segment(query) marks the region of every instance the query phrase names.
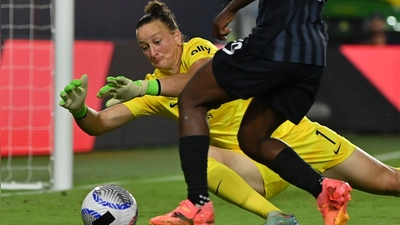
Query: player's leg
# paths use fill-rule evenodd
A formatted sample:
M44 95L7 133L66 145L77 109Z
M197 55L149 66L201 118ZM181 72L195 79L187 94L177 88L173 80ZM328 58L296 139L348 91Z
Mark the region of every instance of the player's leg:
M272 224L297 224L296 218L292 215L285 214L278 208L271 203L267 199L281 192L287 188L289 184L273 172L266 167L255 162L246 156L240 151L223 149L210 146L209 152L208 169L208 176L209 190L218 197L240 207L261 217L268 220L267 225Z
M242 121L238 136L241 149L251 158L256 161L267 166L271 169L279 174L285 180L313 194L316 199L321 191L321 187L320 183L323 178L316 172L303 160L297 155L297 153L284 142L280 140L270 137L273 131L275 131L278 126L285 121L284 117L273 111L265 101L254 98L248 107Z
M353 188L374 194L389 195L396 196L400 194L400 171L381 162L353 144L348 140L327 127L311 121L305 118L288 133L283 136L279 136L295 149L298 154L316 170L320 172L323 176L334 179L342 180L348 182Z
M179 151L181 162L181 166L187 186L188 193L187 200L182 201L180 205L172 212L162 216L156 217L150 220L150 224L154 225L171 224L177 224L210 225L214 225L214 214L212 204L209 197L207 178L207 155L210 142L209 137L209 129L206 114L212 108L229 100L229 98L226 94L219 86L214 77L212 69L212 58L197 71L181 93L179 97L178 105L179 109L179 126L180 132L179 147Z
M208 196L207 179L207 156L209 145L209 128L206 114L210 109L227 101L230 99L223 89L220 88L214 77L212 66L212 58L199 69L188 83L180 95L178 104L179 110L179 127L180 131L179 150L183 171L188 187L188 199L195 204L200 205L203 200L198 196Z
M238 150L231 150L219 148L212 146L210 146L209 150L208 157L213 159L219 163L225 165L235 173L241 177L244 181L248 185L260 195L265 196L266 192L264 183L263 178L259 169L256 165L256 163L244 154L240 154ZM210 160L208 164L210 165ZM223 174L220 175L223 176Z
M274 206L265 198L266 192L263 179L258 168L252 160L246 156L230 150L222 149L210 146L208 164L208 176L209 190L217 196L227 201L251 212L265 219L268 213L272 211L277 211L281 212L281 210Z
M226 102L237 99L227 94L219 85L214 77L214 73L212 68L212 64L215 58L213 58L204 64L193 76L189 81L179 96L179 101L178 103L180 120L179 121L180 136L205 135L209 135L209 130L208 123L205 116L208 111L213 108Z
M326 224L345 224L348 219L346 211L347 204L350 197L349 193L351 189L348 184L335 180L325 179L313 169L297 155L295 151L284 143L276 139L270 137L273 131L283 122L282 117L271 109L268 104L261 100L253 99L247 110L242 122L238 137L241 149L253 159L263 164L268 166L288 182L307 191L315 196L318 200L320 210L324 217ZM343 196L343 198L336 198L332 199L332 196ZM327 189L334 190L334 194Z
M266 102L257 99L253 99L246 112L242 120L241 126L238 135L240 146L246 154L256 161L269 167L290 183L300 187L312 193L316 193L315 198L321 193L322 189L320 183L322 181L322 177L317 173L306 163L285 143L277 139L270 137L274 130L285 121L283 116L273 111ZM288 224L297 224L296 218L280 215L280 217L268 217L265 224L275 224L281 219L293 221ZM302 180L296 179L302 175L304 176Z
M339 179L348 182L353 188L374 194L398 196L400 195L400 171L392 167L386 165L370 155L361 149L357 147L351 155L345 160L339 164L325 171L322 175L335 179Z
M211 193L224 200L230 203L240 207L257 215L265 219L266 219L268 212L275 211L280 212L282 211L267 200L260 194L251 187L245 180L229 167L219 162L213 158L208 158L208 179L209 189Z

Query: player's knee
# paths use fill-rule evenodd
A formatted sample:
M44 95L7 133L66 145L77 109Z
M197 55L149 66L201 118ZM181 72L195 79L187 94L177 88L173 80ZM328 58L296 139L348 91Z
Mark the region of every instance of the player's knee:
M252 138L249 138L249 137L244 131L240 130L239 131L237 135L238 140L240 149L248 156L253 159L255 159L257 156L257 150L258 148L257 143L259 143L260 142Z
M180 114L183 112L191 112L195 111L200 112L203 114L205 114L211 109L203 98L199 95L193 95L190 93L185 91L185 90L180 93L180 94L178 98L178 106Z
M179 95L178 100L179 98L178 103L179 110L180 109L184 109L182 108L190 107L191 104L190 97L188 94L187 95L184 89Z
M397 171L396 175L391 176L390 179L388 179L386 186L386 188L389 192L394 193L395 196L400 197L400 173Z
M382 184L385 186L381 187L384 189L386 193L395 196L400 197L400 174L397 170L396 173L392 174L391 172L390 174L386 173L387 175L388 176L384 176Z

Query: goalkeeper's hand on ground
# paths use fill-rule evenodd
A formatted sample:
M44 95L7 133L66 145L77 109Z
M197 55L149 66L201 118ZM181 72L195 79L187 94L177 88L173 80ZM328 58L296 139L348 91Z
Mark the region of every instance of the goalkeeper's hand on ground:
M85 117L88 109L85 103L86 96L87 94L88 78L86 74L83 74L80 79L76 79L72 81L66 86L65 86L64 90L60 92L60 96L62 99L59 103L59 105L69 110L75 118L79 119Z
M159 84L157 80L139 80L133 81L130 79L123 76L119 76L115 77L109 76L107 79L107 84L101 88L97 94L97 98L102 98L106 97L111 96L112 98L106 102L106 107L108 107L124 102L128 101L134 98L143 96L147 94L154 95L158 95L159 89Z

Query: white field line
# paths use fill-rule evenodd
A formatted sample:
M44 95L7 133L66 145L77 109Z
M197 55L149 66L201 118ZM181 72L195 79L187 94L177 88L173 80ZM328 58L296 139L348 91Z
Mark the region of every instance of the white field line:
M179 175L175 176L171 176L156 178L143 179L137 180L137 182L142 183L159 183L166 182L179 181L184 180L183 175ZM61 192L62 191L48 190L39 190L35 191L23 191L19 192L3 193L1 194L1 198L5 197L9 197L18 195L20 196L35 195L49 193L57 192ZM77 186L72 188L72 190L89 189L91 189L95 187L100 185L104 185L104 183L98 183L96 184L92 184ZM108 184L112 184L121 185L131 183L135 181L133 180L125 180L123 181L115 181L105 182Z
M137 181L140 183L159 183L176 181L180 181L184 179L182 175L178 175L176 176L170 176L157 178L143 179ZM5 197L9 197L18 195L20 196L35 195L40 194L57 192L61 192L62 191L46 190L39 190L37 191L26 191L7 193L1 194L1 198ZM400 158L400 151L395 151L397 152L386 153L373 156L380 161L385 161ZM99 183L97 184L93 184L77 186L71 190L90 189L97 186L105 184L103 183ZM122 181L114 181L108 182L106 183L120 185L124 184L131 183L134 181L132 180L126 180ZM392 165L395 166L400 166L400 165Z
M400 158L400 151L395 151L397 152L393 152L381 154L374 156L374 157L380 161L386 161L394 159L396 159ZM391 165L395 167L396 167L400 166L400 165Z

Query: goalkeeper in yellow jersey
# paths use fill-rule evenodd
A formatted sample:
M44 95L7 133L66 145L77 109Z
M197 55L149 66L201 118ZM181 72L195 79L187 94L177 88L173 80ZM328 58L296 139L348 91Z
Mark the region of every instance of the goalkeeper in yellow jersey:
M174 17L165 4L154 0L145 7L146 14L138 22L136 31L138 43L146 57L155 68L154 72L146 76L144 80L133 81L122 76L107 78L107 84L98 93L99 98L113 96L106 104L107 109L98 112L88 107L85 103L88 81L88 76L84 75L78 80L71 81L61 93L60 105L71 112L80 128L88 134L97 136L115 129L141 116L163 116L177 120L178 116L177 96L194 73L208 60L213 56L217 49L211 42L200 38L193 38L186 42L178 28ZM266 219L265 225L280 224L294 225L298 223L293 215L287 215L267 200L288 188L289 184L265 166L252 160L239 149L237 138L237 131L249 100L237 100L208 111L208 120L210 128L211 145L208 154L208 188L214 195ZM396 196L400 194L400 175L399 171L378 161L330 129L303 117L301 122L296 126L290 122L285 122L273 133L273 137L282 140L292 147L304 160L325 177L347 181L353 188L375 194ZM214 224L213 206L210 202L199 208L186 200L181 203L177 210L181 215L173 217L174 221L168 221L168 224ZM162 218L157 217L150 220L151 225L167 224ZM179 211L183 206L190 211Z

